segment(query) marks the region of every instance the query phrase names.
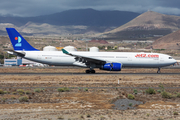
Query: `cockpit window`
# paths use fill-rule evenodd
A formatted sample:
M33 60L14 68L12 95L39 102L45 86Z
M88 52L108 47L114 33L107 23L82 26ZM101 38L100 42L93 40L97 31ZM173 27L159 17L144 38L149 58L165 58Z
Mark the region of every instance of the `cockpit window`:
M169 57L169 59L174 59L171 57Z

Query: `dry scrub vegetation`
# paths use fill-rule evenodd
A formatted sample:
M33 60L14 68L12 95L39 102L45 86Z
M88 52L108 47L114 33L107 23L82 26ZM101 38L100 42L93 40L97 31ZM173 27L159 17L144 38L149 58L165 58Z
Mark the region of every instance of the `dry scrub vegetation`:
M164 119L180 119L179 113L180 111L180 75L176 74L169 74L171 75L161 74L157 75L151 74L126 74L128 75L115 74L99 75L101 74L80 75L76 74L76 75L29 75L23 74L25 75L0 75L0 118L3 119L67 119L97 119L101 120L106 119L153 119L157 120ZM0 69L1 73L5 70L7 72L11 71L22 72L21 69L29 72L46 72L47 69L16 68L10 69L9 67L4 69ZM122 72L132 71L135 70L135 72L143 71L145 72L149 71L153 72L156 69L126 69ZM177 73L177 69L164 69L163 72L169 72L169 73L173 71ZM115 101L126 99L126 103L122 101L119 106L116 106ZM141 105L133 104L134 100L143 102ZM64 73L74 70L72 69L63 69ZM76 72L80 72L85 69L76 69L75 68ZM124 108L128 110L118 110L117 108ZM56 69L59 73L62 69ZM133 101L127 102L130 98ZM52 73L54 68L52 70L48 69Z

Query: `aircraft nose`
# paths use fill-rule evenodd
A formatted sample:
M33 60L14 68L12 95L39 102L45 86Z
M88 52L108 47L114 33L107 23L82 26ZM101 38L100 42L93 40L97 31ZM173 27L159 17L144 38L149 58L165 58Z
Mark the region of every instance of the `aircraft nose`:
M174 64L177 63L177 62L174 58L173 61Z

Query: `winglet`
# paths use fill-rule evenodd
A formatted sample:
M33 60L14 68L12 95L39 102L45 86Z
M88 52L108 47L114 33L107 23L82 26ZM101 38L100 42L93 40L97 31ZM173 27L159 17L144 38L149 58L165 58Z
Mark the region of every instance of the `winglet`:
M69 54L69 52L64 49L62 49L62 52L65 54Z

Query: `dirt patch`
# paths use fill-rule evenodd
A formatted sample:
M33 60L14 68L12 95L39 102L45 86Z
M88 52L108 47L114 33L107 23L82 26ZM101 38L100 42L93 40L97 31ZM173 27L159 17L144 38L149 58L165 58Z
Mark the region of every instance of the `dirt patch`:
M19 95L19 93L16 94L18 95L11 95L11 93L9 94L1 95L0 98L1 101L0 102L1 104L0 109L16 109L18 105L19 110L20 109L33 108L38 108L40 107L46 109L80 109L84 108L101 109L109 109L114 105L109 102L109 101L115 97L117 97L115 95L99 93L95 93L87 92L89 93L84 92L78 93L73 92L65 93L60 93L51 91L47 92L43 91L45 92L37 93L33 93L26 95ZM21 102L20 103L19 98L23 96L25 96L28 98L28 102Z
M148 102L142 105L139 105L138 108L141 109L169 109L176 108L180 108L180 103L165 102L163 101L154 101L152 102Z

